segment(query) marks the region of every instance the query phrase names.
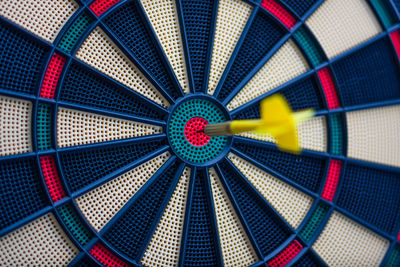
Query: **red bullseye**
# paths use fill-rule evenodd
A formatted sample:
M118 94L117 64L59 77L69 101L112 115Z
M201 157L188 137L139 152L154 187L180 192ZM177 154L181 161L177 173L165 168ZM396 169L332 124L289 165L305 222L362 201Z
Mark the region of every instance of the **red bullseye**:
M186 124L184 130L184 134L188 142L194 146L200 147L206 145L209 141L211 138L204 133L203 131L206 126L208 123L204 118L198 117L194 117L189 120Z

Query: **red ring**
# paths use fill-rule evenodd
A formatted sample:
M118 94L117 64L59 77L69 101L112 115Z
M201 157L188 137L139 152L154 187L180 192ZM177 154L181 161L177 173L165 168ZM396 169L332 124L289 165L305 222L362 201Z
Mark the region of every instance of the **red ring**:
M194 146L199 147L204 146L208 143L211 138L204 133L204 129L208 123L204 118L198 117L194 117L189 120L186 124L184 130L184 134L186 138L187 141Z

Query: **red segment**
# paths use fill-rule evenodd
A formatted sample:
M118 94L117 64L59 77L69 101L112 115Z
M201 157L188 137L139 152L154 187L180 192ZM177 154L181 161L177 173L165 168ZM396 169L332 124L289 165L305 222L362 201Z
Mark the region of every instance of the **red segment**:
M325 95L328 106L329 109L333 109L341 107L340 106L339 101L334 82L332 76L330 72L327 68L325 68L318 71L318 75L322 85Z
M114 5L120 1L121 0L96 0L90 5L90 9L98 16L100 16L107 10Z
M290 13L274 0L263 0L261 4L262 8L263 7L276 17L278 19L289 29L293 28L297 21L296 20Z
M101 263L105 266L109 267L128 266L130 266L128 264L119 258L101 244L97 242L89 251L90 254Z
M323 198L329 201L332 201L334 197L337 187L339 180L340 175L342 166L342 162L341 161L332 159L330 162L327 178L324 189L322 195Z
M204 118L198 117L194 117L189 120L186 124L184 130L184 134L188 142L194 146L199 147L203 146L207 144L211 138L204 133L204 129L208 123Z
M400 232L397 237L397 241L400 242Z
M397 31L391 32L390 35L392 41L398 57L399 57L400 60L400 32L398 29Z
M40 159L40 163L42 171L45 181L47 187L50 195L53 201L56 202L66 197L66 194L62 186L60 178L58 173L57 170L54 157L50 155L46 155L48 156L41 156Z
M289 263L300 253L303 248L301 244L296 240L295 240L291 243L282 251L279 254L269 261L267 263L268 266L275 267L285 266Z
M66 59L62 56L56 53L54 53L47 67L44 78L42 84L40 93L40 97L52 99L54 99L56 89L61 73L66 61Z

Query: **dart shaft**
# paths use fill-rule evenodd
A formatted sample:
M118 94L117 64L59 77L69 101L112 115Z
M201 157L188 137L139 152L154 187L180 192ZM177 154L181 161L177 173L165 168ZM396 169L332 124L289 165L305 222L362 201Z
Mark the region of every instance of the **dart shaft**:
M210 124L209 124L205 127L204 132L206 135L211 137L216 136L229 136L233 135L231 131L231 121L228 121L226 122Z

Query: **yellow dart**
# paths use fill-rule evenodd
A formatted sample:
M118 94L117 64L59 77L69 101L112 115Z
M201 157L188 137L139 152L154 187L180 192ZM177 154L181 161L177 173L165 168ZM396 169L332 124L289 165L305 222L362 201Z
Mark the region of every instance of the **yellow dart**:
M209 124L204 128L204 133L209 136L229 136L245 132L253 132L257 134L269 134L274 137L279 148L286 151L297 153L300 151L299 141L296 132L298 124L302 121L310 118L314 116L314 111L310 109L308 110L297 112L293 112L285 98L281 94L276 94L261 101L260 108L261 119L227 121L222 123Z

